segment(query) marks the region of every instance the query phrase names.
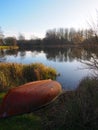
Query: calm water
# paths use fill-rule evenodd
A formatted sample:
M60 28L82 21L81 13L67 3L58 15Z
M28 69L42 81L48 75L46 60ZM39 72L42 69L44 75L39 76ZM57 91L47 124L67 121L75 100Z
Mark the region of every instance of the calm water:
M73 89L75 89L81 80L83 78L87 76L91 75L91 71L88 69L83 69L88 67L84 66L86 65L80 62L83 61L87 61L91 59L91 53L83 49L71 48L55 49L57 48L49 48L47 49L38 49L30 51L12 51L6 50L2 52L1 50L0 54L0 58L1 62L13 62L26 64L33 63L39 63L39 62L51 67L55 68L60 75L61 76L58 76L56 80L60 82L62 84L63 88L68 90Z

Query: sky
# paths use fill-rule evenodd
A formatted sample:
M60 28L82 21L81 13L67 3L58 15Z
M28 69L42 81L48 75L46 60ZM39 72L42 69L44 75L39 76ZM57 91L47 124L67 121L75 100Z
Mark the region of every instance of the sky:
M23 34L27 39L35 37L43 38L44 37L47 30L57 28L55 29L62 28L69 28L73 27L77 29L81 29L89 27L88 26L87 22L93 19L94 21L97 17L98 19L97 14L98 12L96 11L98 8L98 0L0 0L0 26L5 36L15 36L16 38L20 35L18 34Z

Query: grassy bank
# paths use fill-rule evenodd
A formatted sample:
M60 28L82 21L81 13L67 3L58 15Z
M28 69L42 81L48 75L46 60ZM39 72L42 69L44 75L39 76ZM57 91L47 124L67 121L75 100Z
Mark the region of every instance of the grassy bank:
M9 89L10 88L15 87L28 82L33 81L45 79L50 79L48 78L55 79L57 75L57 74L56 70L50 67L48 67L42 64L38 63L26 65L22 64L6 63L0 63L0 90L1 92Z
M0 46L0 49L19 49L19 47L17 46Z
M42 119L42 123L43 129L48 130L52 129L53 130L97 130L98 128L98 80L94 79L91 79L87 78L82 81L81 82L77 90L73 91L71 91L63 92L55 102L50 106L39 111L39 115L37 111L37 113L41 118Z
M40 117L36 116L32 113L32 114L18 116L9 118L10 119L5 118L7 119L1 119L0 122L0 130L43 130L41 125L41 121Z

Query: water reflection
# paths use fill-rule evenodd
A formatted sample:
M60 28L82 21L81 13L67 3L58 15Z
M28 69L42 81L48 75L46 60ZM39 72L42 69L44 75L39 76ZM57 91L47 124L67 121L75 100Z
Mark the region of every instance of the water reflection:
M73 47L75 48L42 48L44 49L39 48L35 50L35 49L27 51L25 50L8 50L0 51L0 58L3 59L3 58L5 59L1 62L10 62L23 63L27 64L31 63L40 62L48 66L50 66L56 68L56 69L60 75L61 76L57 77L57 81L59 81L62 85L64 89L72 89L76 88L81 79L86 76L90 75L91 71L86 69L87 70L83 69L83 70L79 68L85 68L85 65L81 62L86 62L91 61L93 54L98 60L98 52L97 48L77 48Z
M21 57L25 58L26 52L22 50L20 52L20 57Z
M1 49L0 52L0 62L2 62L6 60L6 56L4 50Z
M64 61L67 62L65 61L73 62L75 60L79 61L82 60L90 60L91 57L93 52L85 49L83 48L77 48L79 49L75 48L65 48L59 49L51 48L53 49L49 48L43 51L48 55L46 55L47 57L47 59L55 61L64 62ZM98 55L98 51L96 52L94 52L97 57Z
M90 60L92 56L92 54L95 54L97 58L98 56L98 49L97 51L93 50L89 50L88 48L88 50L83 48L78 48L78 49L74 47L75 48L59 48L61 49L57 48L46 48L42 50L40 50L36 48L36 51L35 49L33 50L28 51L28 55L33 56L31 57L35 57L40 54L43 53L45 54L47 59L49 60L61 62L73 62L75 60L79 61L82 60ZM26 50L0 50L0 58L4 58L6 55L9 56L21 57L25 58L26 54L27 55L26 51L27 52Z

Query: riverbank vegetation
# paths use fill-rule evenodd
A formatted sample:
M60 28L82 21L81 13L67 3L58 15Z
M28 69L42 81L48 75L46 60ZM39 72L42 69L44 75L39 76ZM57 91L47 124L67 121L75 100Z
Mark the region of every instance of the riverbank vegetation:
M81 81L78 88L74 91L67 91L63 92L55 102L50 106L41 110L39 110L39 116L40 116L42 120L42 123L43 129L51 130L49 129L58 130L97 130L98 128L98 79L96 79L86 78ZM37 111L36 113L38 113Z
M50 67L48 67L40 63L30 64L26 65L24 64L8 63L0 63L0 91L4 91L10 89L10 88L18 86L25 83L38 80L47 79L52 78L50 79L55 79L57 75L57 74L56 70Z
M30 114L26 114L14 117L3 119L0 120L0 129L3 130L43 130L41 127L41 121L40 117L35 115L32 113Z
M8 50L12 49L11 50L15 49L19 49L19 47L17 46L0 46L0 50L7 49Z

